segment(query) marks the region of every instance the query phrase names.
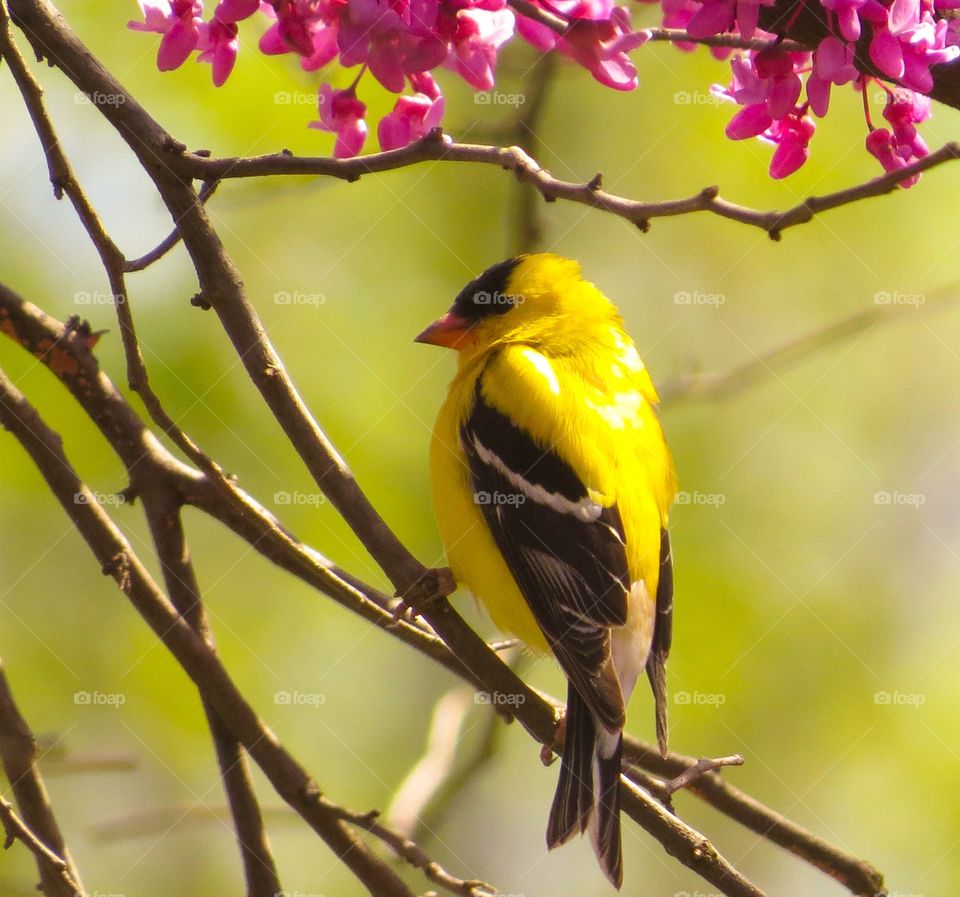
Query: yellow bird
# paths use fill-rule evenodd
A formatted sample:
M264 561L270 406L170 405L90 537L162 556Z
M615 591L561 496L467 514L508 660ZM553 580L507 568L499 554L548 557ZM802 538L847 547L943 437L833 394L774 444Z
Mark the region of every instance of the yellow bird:
M464 288L447 314L428 327L416 340L458 350L458 369L438 417L430 450L434 505L449 564L456 580L483 602L496 625L540 652L552 652L568 678L567 710L559 780L548 823L547 844L550 849L589 829L601 869L618 889L622 883L619 788L625 707L639 675L646 668L656 702L657 733L661 751L666 751L665 664L671 640L673 586L667 517L676 489L674 467L656 412L659 397L614 305L592 284L582 279L579 263L549 253L511 258L489 268Z

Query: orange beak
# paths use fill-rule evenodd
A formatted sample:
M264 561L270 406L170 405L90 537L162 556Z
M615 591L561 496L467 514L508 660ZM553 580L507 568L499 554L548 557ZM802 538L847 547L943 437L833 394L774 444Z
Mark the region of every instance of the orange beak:
M416 337L414 341L416 342L449 348L459 349L473 323L451 312L434 322Z

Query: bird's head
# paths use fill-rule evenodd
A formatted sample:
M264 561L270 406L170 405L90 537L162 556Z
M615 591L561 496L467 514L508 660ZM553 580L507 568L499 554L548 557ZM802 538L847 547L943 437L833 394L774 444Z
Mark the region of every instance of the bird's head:
M497 346L513 343L522 343L559 349L578 340L589 338L591 327L596 324L608 325L619 320L615 309L596 287L582 279L579 263L556 255L543 253L518 256L493 265L472 281L462 290L445 316L437 320L416 337L416 341L456 349L464 361Z

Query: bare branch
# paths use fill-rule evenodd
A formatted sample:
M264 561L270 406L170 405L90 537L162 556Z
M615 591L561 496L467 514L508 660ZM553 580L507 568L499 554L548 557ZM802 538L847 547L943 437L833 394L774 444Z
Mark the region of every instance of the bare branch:
M0 811L9 846L14 838L20 840L34 853L41 881L40 888L47 897L85 897L82 883L68 851L51 806L45 786L36 766L36 743L31 730L17 707L3 668L0 662L0 758L22 817L17 816L6 801L0 800ZM0 417L3 409L0 403Z
M316 783L279 742L245 700L218 659L160 591L128 543L75 472L63 452L60 437L48 427L4 373L0 372L0 423L18 439L102 567L178 661L235 736L241 742L284 800L308 823L374 896L381 897L412 897L412 892L389 867L377 858L323 801Z
M699 401L724 400L741 393L772 374L800 361L821 350L869 330L878 324L898 319L907 313L917 314L916 306L875 301L873 306L845 317L790 340L728 371L700 373L696 371L678 376L664 382L658 390L661 399L666 403L684 400ZM954 286L924 297L923 313L929 313L939 309L948 302L956 301L959 294Z
M717 772L709 772L689 783L688 790L754 832L791 852L832 877L858 897L874 897L885 892L882 874L870 864L842 851L726 782ZM676 778L697 763L695 759L671 753L662 758L658 748L625 734L624 741L624 759L627 763L636 764L666 779Z
M282 890L244 752L208 698L201 692L201 698L211 734L242 858L248 897L276 897ZM175 608L212 651L216 651L214 641L203 606L181 519L181 501L166 482L159 488L145 489L141 495L157 556L160 562L168 594Z

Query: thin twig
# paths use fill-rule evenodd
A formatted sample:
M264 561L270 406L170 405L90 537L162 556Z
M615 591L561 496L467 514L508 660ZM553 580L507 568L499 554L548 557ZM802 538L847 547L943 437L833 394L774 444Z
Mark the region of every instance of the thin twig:
M156 246L153 250L134 260L128 260L124 262L123 270L127 273L142 271L160 259L176 246L182 240L179 228L175 226L168 236ZM205 203L217 189L218 182L213 181L204 183L198 195L200 202Z
M214 746L242 859L248 897L276 897L282 889L263 821L262 812L254 791L246 756L236 737L232 734L207 696L201 690L201 699ZM216 648L204 609L181 518L181 500L165 481L158 488L144 489L141 493L149 527L170 599L176 609L213 652Z
M898 319L906 315L925 314L940 310L947 302L953 302L960 298L960 289L955 286L948 286L924 296L922 305L892 302L890 294L875 296L873 306L831 322L757 355L752 359L727 371L686 373L665 381L657 390L663 402L725 400L739 394L773 374L809 357L819 351L870 329L878 324Z
M721 812L736 820L750 830L780 846L829 875L858 897L874 897L885 892L882 874L870 864L839 849L728 783L717 772L709 772L690 783L688 790ZM624 760L629 764L636 764L664 779L670 779L682 774L698 761L671 752L665 757L661 756L656 746L641 741L629 735L624 736Z
M30 728L17 707L3 667L0 662L0 759L21 815L15 815L9 804L3 801L3 823L7 833L7 847L13 835L34 852L41 881L39 886L47 897L85 897L84 889L53 812L45 786L36 765L36 743Z
M42 874L47 878L58 877L59 882L57 887L51 887L49 881L41 885L44 892L50 897L60 894L76 897L81 893L80 887L73 877L68 863L44 844L17 815L12 805L0 796L0 820L5 832L4 848L7 849L17 840L24 844L34 855Z

